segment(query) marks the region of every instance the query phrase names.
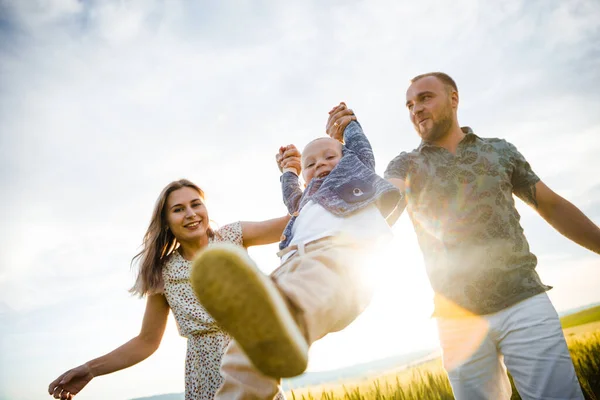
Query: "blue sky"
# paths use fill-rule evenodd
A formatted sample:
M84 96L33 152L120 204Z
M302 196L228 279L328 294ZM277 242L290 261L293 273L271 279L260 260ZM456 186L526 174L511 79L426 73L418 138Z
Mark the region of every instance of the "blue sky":
M168 182L185 176L206 189L210 215L218 226L236 220L260 220L284 214L274 156L280 145L294 143L300 146L323 133L328 110L343 99L354 109L373 144L380 174L398 152L416 147L419 141L407 118L404 95L411 76L440 69L455 77L460 91L459 121L483 137L502 137L516 144L545 183L578 206L598 224L600 220L600 25L600 4L595 0L420 1L310 1L297 4L272 1L135 1L11 0L0 3L0 188L2 196L0 240L0 400L43 399L47 384L63 371L109 351L137 334L145 303L126 293L135 277L128 264L138 250L157 194ZM312 350L310 370L328 369L436 345L435 328L429 317L431 297L411 223L404 215L396 226L393 246L376 260L380 290L369 310L349 329L317 343ZM539 262L538 270L545 283L555 286L549 293L559 311L600 300L600 258L561 237L531 210L518 201L523 226ZM147 361L126 371L93 380L81 397L88 399L122 399L183 390L184 343L171 319L160 350ZM275 245L250 251L266 272L276 267Z

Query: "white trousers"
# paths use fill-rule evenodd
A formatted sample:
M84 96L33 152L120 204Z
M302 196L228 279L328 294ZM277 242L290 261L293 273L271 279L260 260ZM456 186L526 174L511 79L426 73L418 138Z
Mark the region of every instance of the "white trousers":
M443 363L448 375L456 400L467 400L490 399L496 400L510 399L512 390L506 371L511 373L516 387L523 400L558 399L584 399L565 340L558 316L546 293L541 293L493 314L460 318L438 318L438 329L443 355Z

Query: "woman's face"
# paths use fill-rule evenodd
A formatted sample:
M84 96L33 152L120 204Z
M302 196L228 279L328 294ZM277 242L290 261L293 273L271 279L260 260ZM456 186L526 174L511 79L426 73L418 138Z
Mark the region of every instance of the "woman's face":
M183 187L170 193L167 199L165 213L168 226L171 231L179 243L192 242L202 238L206 236L209 225L208 212L200 195L195 189L188 187Z

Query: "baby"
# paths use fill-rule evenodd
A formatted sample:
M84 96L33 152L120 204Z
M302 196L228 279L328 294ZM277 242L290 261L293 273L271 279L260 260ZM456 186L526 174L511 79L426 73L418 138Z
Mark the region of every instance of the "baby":
M299 183L299 152L292 145L280 148L277 160L282 174L281 179L283 198L291 217L281 238L280 251L281 265L269 276L262 273L243 248L232 245L212 245L195 259L191 276L192 285L201 303L217 322L234 340L226 351L221 366L224 383L217 394L217 399L272 399L278 391L281 378L299 375L307 368L309 345L329 333L341 330L357 318L369 303L373 290L363 282L364 270L368 268L366 256L380 240L392 236L385 218L394 210L401 197L400 191L375 173L375 162L371 147L358 122L352 121L343 132L343 143L328 137L315 139L307 145L301 155L301 168L306 187L302 190Z

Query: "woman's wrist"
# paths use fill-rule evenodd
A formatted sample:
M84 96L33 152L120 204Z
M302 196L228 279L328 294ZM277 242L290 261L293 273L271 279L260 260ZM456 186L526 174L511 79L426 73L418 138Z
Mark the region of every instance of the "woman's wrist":
M99 375L98 372L98 366L96 362L95 361L97 360L92 360L83 364L82 366L86 368L88 373L94 378L95 377Z

